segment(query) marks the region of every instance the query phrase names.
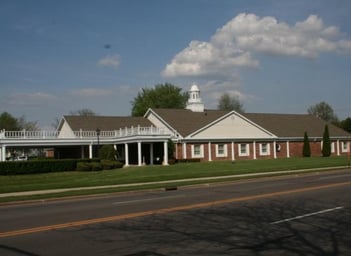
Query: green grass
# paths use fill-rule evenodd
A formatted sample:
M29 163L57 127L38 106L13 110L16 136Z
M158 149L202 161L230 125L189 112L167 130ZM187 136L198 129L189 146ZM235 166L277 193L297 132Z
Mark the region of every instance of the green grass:
M0 193L4 193L26 191L63 188L83 187L124 184L182 179L202 177L220 176L249 173L265 172L315 168L345 166L349 165L347 157L331 157L329 158L315 157L313 158L300 158L260 160L248 161L237 161L233 163L229 161L217 162L189 163L184 163L167 166L156 166L134 167L96 172L67 172L10 176L0 176Z

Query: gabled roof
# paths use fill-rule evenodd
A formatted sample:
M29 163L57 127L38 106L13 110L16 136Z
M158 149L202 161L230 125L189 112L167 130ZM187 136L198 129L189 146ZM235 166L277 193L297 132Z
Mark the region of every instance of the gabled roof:
M351 135L342 129L337 127L334 125L326 122L314 116L306 114L277 114L255 113L245 113L240 114L258 126L281 138L303 138L305 130L307 132L309 137L322 137L326 123L328 124L330 136L333 137L350 137ZM152 111L158 115L164 121L184 137L185 137L205 127L228 114L232 111L210 110L206 110L203 112L192 112L191 110L181 109L152 109Z
M229 113L231 111L211 110L206 110L203 112L192 112L191 110L183 109L153 109L151 110L160 117L170 126L180 134L185 137L194 132L215 121L221 117Z
M108 116L63 116L64 119L69 125L73 131L78 131L81 129L84 131L94 131L98 129L106 131L118 130L118 129L127 127L129 128L133 126L137 127L138 125L142 127L147 127L154 126L148 119L141 117L130 117ZM61 121L61 126L63 124Z
M304 136L304 132L306 131L309 137L323 137L324 128L327 123L328 125L330 137L349 137L350 134L332 124L326 122L315 116L306 114L277 114L255 113L245 113L242 115L261 126L268 130L277 136L282 138L300 138Z

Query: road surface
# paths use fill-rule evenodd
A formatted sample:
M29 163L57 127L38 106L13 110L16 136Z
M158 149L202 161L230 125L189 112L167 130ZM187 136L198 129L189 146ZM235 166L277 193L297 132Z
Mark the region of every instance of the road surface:
M0 255L122 255L134 256L171 255L351 255L351 169L296 176L269 178L183 188L177 190L138 192L62 200L0 206Z

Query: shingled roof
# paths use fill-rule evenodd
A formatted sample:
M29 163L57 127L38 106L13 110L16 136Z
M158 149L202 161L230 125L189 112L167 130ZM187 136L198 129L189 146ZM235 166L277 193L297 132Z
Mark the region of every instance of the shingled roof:
M254 113L243 113L245 117L279 137L292 138L300 138L304 136L304 132L306 131L309 137L323 137L324 128L328 123L329 132L331 137L349 137L350 134L332 124L326 122L319 118L311 115L305 114L276 114Z
M184 137L185 137L225 115L231 111L210 110L206 110L203 112L192 112L191 110L183 109L152 109L153 113L154 112L164 120L169 125Z
M243 113L242 115L263 128L281 138L303 138L305 130L307 132L309 137L322 137L326 123L329 127L329 132L331 137L348 137L351 135L345 131L314 116L306 114L277 114L255 113ZM184 137L185 137L224 116L232 111L210 110L206 110L203 112L192 112L191 110L181 109L151 109L154 112Z
M64 116L64 118L70 126L73 131L77 131L81 129L84 131L95 131L98 127L100 130L109 131L116 130L127 127L128 128L133 127L131 126L137 127L138 125L142 127L147 127L154 126L148 119L141 117L130 117L108 116Z

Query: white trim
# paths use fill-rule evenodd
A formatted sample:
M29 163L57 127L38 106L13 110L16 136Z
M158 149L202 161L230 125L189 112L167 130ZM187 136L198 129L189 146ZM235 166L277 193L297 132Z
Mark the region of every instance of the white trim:
M346 153L350 151L349 150L350 145L348 141L342 141L341 144L341 151L342 153Z
M253 141L253 159L256 160L257 159L256 152L256 141Z
M238 155L241 156L250 156L250 145L247 143L238 143ZM245 153L242 153L242 150L241 150L244 145L245 149Z
M204 156L204 145L202 144L192 144L191 147L191 152L192 158L203 158ZM199 154L195 154L195 145L196 147L198 146L200 147L199 150L200 151Z
M227 145L226 143L219 143L217 144L216 145L216 157L227 157L228 154ZM219 146L222 145L223 145L223 152L221 155L219 152Z
M212 157L211 146L211 142L208 142L208 161L212 161Z
M259 147L260 156L269 156L271 154L270 151L270 143L261 143L260 142ZM265 144L265 147L266 151L264 152L263 150Z
M203 131L214 125L219 122L227 118L231 115L235 115L241 118L245 121L252 125L258 129L262 131L273 138L278 138L278 136L274 134L267 130L255 123L251 120L238 113L236 111L232 111L222 116L197 130L185 137L190 138Z
M231 151L232 155L232 161L236 160L235 159L235 146L233 141L231 144L231 149L232 153Z

